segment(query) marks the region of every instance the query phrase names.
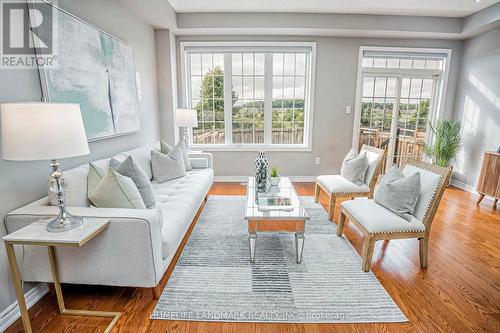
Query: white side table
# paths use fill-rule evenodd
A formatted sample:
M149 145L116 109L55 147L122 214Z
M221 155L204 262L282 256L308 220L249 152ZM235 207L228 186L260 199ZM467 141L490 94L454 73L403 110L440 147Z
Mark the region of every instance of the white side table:
M109 219L99 218L84 218L84 222L82 226L69 231L58 233L51 233L46 230L47 223L50 219L35 222L29 225L3 237L5 243L12 275L15 287L25 333L31 333L32 331L23 291L22 284L22 278L18 267L14 250L14 244L25 245L33 245L46 246L48 250L55 290L59 308L61 314L81 316L106 317L113 318L104 333L110 332L122 314L118 312L96 311L67 309L64 304L55 253L55 246L67 246L80 247L104 231L109 226Z

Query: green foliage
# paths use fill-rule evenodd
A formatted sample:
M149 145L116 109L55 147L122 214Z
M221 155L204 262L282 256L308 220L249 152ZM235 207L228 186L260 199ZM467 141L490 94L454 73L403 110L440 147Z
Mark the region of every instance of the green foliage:
M279 177L279 175L278 170L276 166L273 166L271 170L271 172L270 176L273 177Z
M461 130L461 125L459 121L438 120L433 124L429 124L434 136L434 140L433 145L425 147L425 152L432 160L434 164L444 167L448 167L452 158L458 153L462 146L462 142L460 134Z
M363 102L362 106L361 125L364 126L378 127L382 129L390 129L391 125L392 117L393 103L388 103L368 102ZM420 130L425 130L427 122L429 109L429 100L422 100L419 104L411 103L401 103L399 107L401 111L399 117L399 123L407 123L407 128L410 129L418 128ZM370 115L371 117L371 125L370 122ZM418 117L418 124L417 121L417 115Z
M204 129L224 129L224 72L221 67L217 66L212 70L207 71L204 75L200 89L200 95L201 99L194 107L197 111L199 121L204 123ZM251 101L240 105L236 105L239 98L238 94L233 89L232 94L232 115L233 129L254 129L263 131L264 127L264 101ZM272 124L273 128L292 128L292 124L302 129L304 125L304 100L284 99L279 99L272 102L273 113L272 114Z
M204 75L200 91L201 99L194 108L197 110L197 116L200 121L215 121L215 128L220 129L224 128L224 72L218 65L212 70L210 70ZM232 100L233 106L237 102L238 97L235 91L232 91ZM205 125L205 129L209 129L213 128L213 124L207 123ZM208 112L201 112L208 109ZM213 109L215 113L211 113Z

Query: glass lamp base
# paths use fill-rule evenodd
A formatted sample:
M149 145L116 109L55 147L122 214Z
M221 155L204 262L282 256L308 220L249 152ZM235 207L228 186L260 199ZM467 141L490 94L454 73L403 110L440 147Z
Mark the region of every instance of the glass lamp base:
M52 232L62 232L71 230L76 228L82 225L83 223L83 218L76 216L70 215L72 216L66 216L63 218L58 217L47 224L47 231Z

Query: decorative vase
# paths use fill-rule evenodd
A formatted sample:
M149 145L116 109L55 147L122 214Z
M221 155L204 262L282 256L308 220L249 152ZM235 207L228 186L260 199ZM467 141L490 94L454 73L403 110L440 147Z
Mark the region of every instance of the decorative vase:
M255 161L255 176L256 188L258 192L267 192L269 185L269 162L264 152L259 152Z

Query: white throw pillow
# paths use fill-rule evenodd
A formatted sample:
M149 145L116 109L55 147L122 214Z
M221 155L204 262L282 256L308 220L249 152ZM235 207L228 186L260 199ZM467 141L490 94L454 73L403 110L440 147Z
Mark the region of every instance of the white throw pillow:
M105 169L102 168L98 166L94 163L93 162L89 162L89 169L87 179L87 196L89 196L94 190L99 183L105 175L106 173Z
M116 208L128 208L145 209L146 207L137 187L132 179L119 174L119 173L110 168L96 187L89 196L89 200L97 207Z
M369 165L368 161L364 152L358 155L356 151L353 149L345 156L341 169L341 176L347 180L359 186L363 185L367 169Z

